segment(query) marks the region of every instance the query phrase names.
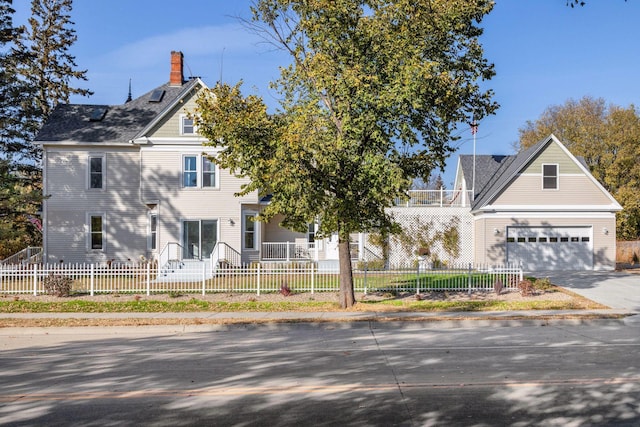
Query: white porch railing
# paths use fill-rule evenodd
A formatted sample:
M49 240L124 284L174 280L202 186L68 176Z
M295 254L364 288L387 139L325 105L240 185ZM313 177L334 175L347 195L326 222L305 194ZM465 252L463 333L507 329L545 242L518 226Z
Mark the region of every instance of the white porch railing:
M220 266L237 266L241 265L242 261L242 256L240 253L224 242L217 242L213 249L210 257L211 261L211 267L213 272Z
M25 263L27 264L34 263L38 263L42 262L42 247L28 247L24 249L13 255L12 255L5 259L0 261L0 264L9 265Z
M183 248L180 244L173 242L168 242L165 246L159 255L158 261L158 265L162 268L166 266L172 262L178 262L182 260L183 256Z
M452 190L410 190L407 195L407 199L396 199L395 206L402 207L468 207L473 199L472 191Z
M308 260L315 259L315 242L299 241L301 242L263 242L261 260L278 261L303 260Z

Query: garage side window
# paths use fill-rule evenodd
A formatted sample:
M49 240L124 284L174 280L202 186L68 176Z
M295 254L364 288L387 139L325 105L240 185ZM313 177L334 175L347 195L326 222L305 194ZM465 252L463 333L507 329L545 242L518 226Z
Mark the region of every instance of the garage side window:
M555 190L558 189L558 164L542 164L543 185L543 189L551 189Z

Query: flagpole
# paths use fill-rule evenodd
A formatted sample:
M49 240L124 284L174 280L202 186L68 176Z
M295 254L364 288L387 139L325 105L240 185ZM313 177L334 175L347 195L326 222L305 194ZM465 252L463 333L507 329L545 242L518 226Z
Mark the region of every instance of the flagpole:
M476 165L476 136L478 128L478 125L474 118L471 124L471 130L473 138L473 161L472 184L472 191L471 200L473 201L475 197L475 187Z

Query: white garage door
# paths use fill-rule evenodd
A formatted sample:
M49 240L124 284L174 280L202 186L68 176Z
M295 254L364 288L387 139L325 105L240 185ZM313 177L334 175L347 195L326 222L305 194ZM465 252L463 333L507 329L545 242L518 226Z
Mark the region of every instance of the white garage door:
M566 270L593 270L593 264L592 227L507 227L507 259L508 263L522 264L525 271Z

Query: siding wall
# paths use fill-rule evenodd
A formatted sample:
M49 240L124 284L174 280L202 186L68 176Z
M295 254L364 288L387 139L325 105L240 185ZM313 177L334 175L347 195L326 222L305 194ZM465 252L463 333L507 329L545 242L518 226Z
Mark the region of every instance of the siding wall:
M561 147L554 143L550 143L538 156L523 169L524 173L528 173L541 174L542 168L542 164L558 164L560 174L582 174L583 172L573 160Z
M200 146L172 146L159 148L155 147L144 147L141 153L142 201L157 202L159 216L158 247L159 251L169 242L181 242L182 220L214 219L218 220L218 240L226 243L239 252L241 251L241 233L242 229L241 214L242 204L256 204L258 200L257 192L241 197L234 196L248 180L235 177L227 170L217 169L217 188L183 188L182 183L182 163L184 154L200 154L204 149Z
M525 174L518 176L504 192L491 204L495 206L506 205L526 205L530 206L547 205L581 205L585 206L604 205L611 205L611 201L586 175L563 175L560 166L559 190L542 190L542 176L539 169L537 174Z
M180 135L180 118L181 114L186 114L195 110L196 106L197 92L194 93L187 97L172 110L168 114L166 119L154 126L148 134L150 136L168 138L172 138Z
M44 193L51 196L46 200L46 244L45 251L48 262L102 262L112 259L123 261L130 259L138 259L140 255L146 255L146 213L147 209L139 200L139 178L138 155L136 148L123 147L117 151L113 150L99 150L95 148L68 148L64 150L47 150L44 167L47 181ZM88 189L88 159L90 154L104 154L106 161L106 169L104 177L105 190ZM88 213L104 214L104 250L92 250L88 248Z

